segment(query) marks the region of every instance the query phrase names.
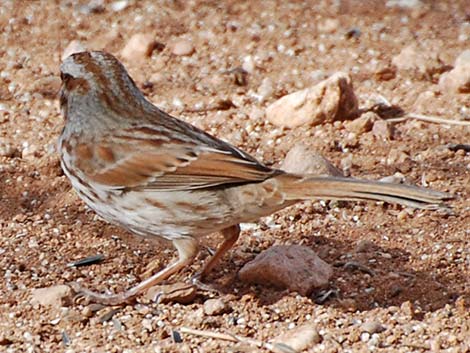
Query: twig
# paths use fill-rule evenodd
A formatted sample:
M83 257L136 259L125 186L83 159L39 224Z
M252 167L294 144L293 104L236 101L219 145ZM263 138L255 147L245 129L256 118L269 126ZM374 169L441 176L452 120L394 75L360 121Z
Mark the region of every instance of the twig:
M419 114L413 113L409 113L404 116L396 118L385 119L391 122L399 122L404 121L408 119L414 119L428 122L433 123L466 126L470 126L470 121L451 120L449 119L440 118L435 116L430 116Z
M229 333L220 333L211 331L203 330L192 329L187 327L181 327L179 332L198 336L205 337L240 343L248 344L255 347L260 348L264 348L272 352L277 353L296 353L296 351L287 345L275 343L273 344L264 342L246 337L236 335Z

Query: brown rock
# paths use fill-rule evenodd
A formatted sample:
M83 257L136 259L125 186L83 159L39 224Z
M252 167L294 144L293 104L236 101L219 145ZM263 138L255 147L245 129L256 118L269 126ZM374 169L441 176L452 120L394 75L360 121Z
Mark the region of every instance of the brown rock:
M228 312L230 308L229 307L225 301L219 298L217 299L209 299L204 302L203 309L205 314L209 316L219 315Z
M384 120L378 120L373 123L372 132L374 136L380 139L388 140L392 139L394 130L393 125L388 122Z
M31 295L31 304L35 305L38 304L42 306L48 306L57 308L70 305L72 302L72 291L70 287L66 285L59 285L50 287L43 288L33 289Z
M121 52L121 56L128 61L140 60L144 60L150 56L154 48L155 48L156 42L152 34L142 33L136 33L130 38Z
M239 275L240 279L246 282L261 284L270 284L282 288L287 288L292 291L296 291L302 295L309 295L315 288L322 287L328 284L333 272L332 267L317 256L315 252L306 246L294 245L288 246L274 246L258 255L254 260L249 262L240 270Z
M167 285L158 285L150 288L147 292L144 297L150 302L157 301L160 303L168 303L172 302L175 303L188 304L194 301L197 293L197 289L195 285L184 283L174 283Z
M294 146L287 154L280 168L285 171L292 173L317 175L334 176L343 176L342 172L320 154L308 149L305 145L299 143Z
M346 129L351 132L358 134L361 134L366 132L371 131L372 128L375 121L376 121L380 118L373 112L367 112L363 114L358 118L346 124Z
M327 79L312 87L284 96L267 107L266 112L267 119L273 124L277 126L293 128L302 125L316 125L329 122L351 118L357 114L358 102L353 90L352 82L349 75L342 72L338 72Z
M172 44L171 49L171 50L174 55L181 56L188 56L194 53L195 49L194 46L191 41L184 39L179 39Z
M302 352L316 344L320 343L322 339L320 335L314 325L310 324L305 324L280 335L273 340L273 344L280 344L289 346L292 349L297 352Z

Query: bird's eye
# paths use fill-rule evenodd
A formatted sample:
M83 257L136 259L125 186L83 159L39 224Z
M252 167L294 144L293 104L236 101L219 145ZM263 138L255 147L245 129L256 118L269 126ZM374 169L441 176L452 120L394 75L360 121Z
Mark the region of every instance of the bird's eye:
M65 82L70 81L68 80L73 79L73 76L70 75L66 73L61 72L60 76L62 81Z

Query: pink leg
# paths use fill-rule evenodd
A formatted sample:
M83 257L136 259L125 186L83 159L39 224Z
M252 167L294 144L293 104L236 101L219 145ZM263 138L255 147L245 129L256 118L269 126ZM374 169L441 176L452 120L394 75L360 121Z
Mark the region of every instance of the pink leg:
M225 254L229 250L231 249L238 239L240 233L240 229L239 225L235 225L224 229L221 232L225 238L223 243L220 246L215 253L204 266L202 270L194 277L198 278L202 278L210 272Z
M191 237L173 240L173 244L178 251L178 260L174 262L162 270L128 290L117 294L107 295L108 294L97 293L81 287L78 283L71 283L72 288L77 294L86 298L92 302L99 303L106 305L117 305L125 303L134 298L141 293L171 276L192 263L198 252L198 243L196 239Z

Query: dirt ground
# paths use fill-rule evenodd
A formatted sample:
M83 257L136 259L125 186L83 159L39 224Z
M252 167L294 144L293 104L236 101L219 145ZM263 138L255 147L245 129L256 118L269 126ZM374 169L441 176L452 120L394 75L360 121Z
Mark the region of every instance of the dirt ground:
M441 89L437 81L470 44L470 7L468 1L426 1L410 7L389 6L393 1L356 0L330 1L76 1L72 0L0 1L0 228L0 352L246 352L264 350L247 344L182 333L181 327L244 336L264 343L310 322L319 335L308 348L312 352L423 352L427 351L462 352L470 350L470 150L452 149L448 145L469 143L469 126L426 122L409 119L393 123L394 135L390 139L377 138L372 131L351 135L344 122L284 129L271 125L264 116L266 106L286 94L308 87L338 71L350 72L362 107L381 99L410 112L470 123L470 94ZM455 194L452 213L412 210L397 206L372 203L339 203L303 202L245 228L237 245L207 280L222 294L200 291L190 304L141 302L112 311L72 303L47 308L31 301L32 290L78 281L95 290L120 291L136 283L153 258L161 268L175 255L169 244L138 239L102 221L75 196L59 165L55 145L63 124L58 107L58 69L63 51L72 40L79 40L86 48L106 50L118 56L133 33L152 33L159 44L148 59L123 62L149 99L165 110L236 145L269 164L278 167L291 147L300 141L355 177L378 179L400 172L408 182ZM370 270L335 266L330 288L332 295L320 301L322 292L306 297L267 286L251 286L237 279L237 271L257 254L275 244L302 244L310 247L331 265L355 260ZM417 44L417 52L426 58L414 68L396 70L391 60L410 44ZM222 315L209 315L203 310L205 300L221 298L229 305ZM174 55L170 47L180 38L192 41L195 51L190 55ZM66 264L99 253L106 259L99 264L73 269ZM194 265L171 281L185 281L198 270L209 252L203 251ZM231 70L242 67L250 69L243 82L237 82ZM219 235L212 235L204 245L215 248Z

